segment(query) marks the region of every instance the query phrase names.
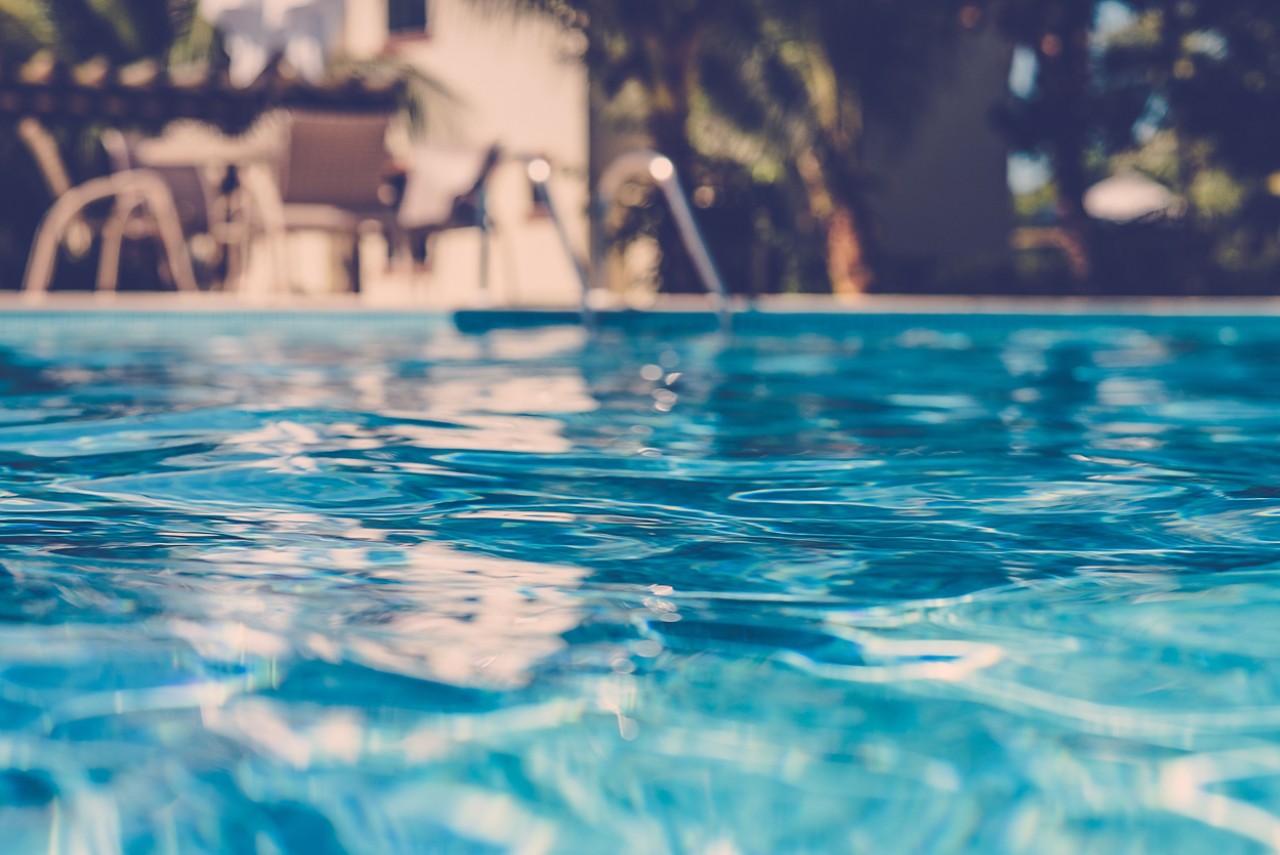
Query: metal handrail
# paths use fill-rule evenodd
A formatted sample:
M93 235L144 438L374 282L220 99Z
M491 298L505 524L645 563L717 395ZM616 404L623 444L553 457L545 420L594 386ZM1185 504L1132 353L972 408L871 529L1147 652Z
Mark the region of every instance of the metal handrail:
M620 155L604 171L598 181L593 229L593 288L605 289L605 261L610 237L606 228L606 219L615 204L619 192L626 183L637 178L650 179L664 194L682 240L704 288L715 300L722 325L728 324L730 316L730 303L727 289L694 216L687 196L672 161L660 153L648 150L637 150ZM589 303L589 296L584 292L584 307Z
M582 289L582 312L585 320L590 309L587 303L587 294L591 286L591 280L585 264L574 247L563 219L559 212L549 191L548 184L553 172L550 162L540 157L529 161L526 167L527 175L532 185L536 201L541 205L551 219L563 248L572 263Z
M726 287L694 216L686 194L671 160L658 152L639 150L621 155L605 169L598 183L594 212L591 265L589 269L573 247L563 219L555 205L548 188L553 169L545 158L534 158L527 163L527 173L537 199L547 212L581 283L581 312L584 322L589 322L593 312L591 293L607 288L605 259L610 241L605 222L624 184L637 178L648 179L663 192L673 216L682 240L703 286L714 299L722 326L728 323L730 316L730 302Z

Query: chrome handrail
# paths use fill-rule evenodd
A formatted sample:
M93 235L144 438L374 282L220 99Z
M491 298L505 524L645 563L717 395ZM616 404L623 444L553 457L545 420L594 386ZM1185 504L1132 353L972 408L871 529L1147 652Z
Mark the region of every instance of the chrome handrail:
M584 322L590 321L593 311L592 292L607 289L605 260L610 242L606 221L624 184L637 178L648 179L664 194L682 240L703 286L713 298L723 327L730 320L730 301L727 289L694 216L689 201L671 160L658 152L639 150L623 154L612 162L601 175L597 188L592 227L592 252L590 269L573 248L563 219L555 205L547 184L553 174L551 164L544 158L533 158L527 163L526 171L536 198L548 214L581 283L581 312Z
M531 183L536 201L543 207L553 224L563 248L573 266L582 288L583 301L582 312L585 319L589 310L587 303L587 294L592 283L584 262L575 249L564 221L557 208L549 191L548 184L553 172L550 162L544 158L538 157L530 160L526 166L526 173Z
M605 258L610 240L605 222L616 201L619 191L627 182L640 178L648 179L661 190L665 197L684 245L704 288L714 298L722 326L730 320L730 302L727 289L694 216L687 195L671 160L657 151L637 150L620 155L602 173L598 182L593 224L592 289L607 288ZM583 291L584 317L590 303L589 294Z

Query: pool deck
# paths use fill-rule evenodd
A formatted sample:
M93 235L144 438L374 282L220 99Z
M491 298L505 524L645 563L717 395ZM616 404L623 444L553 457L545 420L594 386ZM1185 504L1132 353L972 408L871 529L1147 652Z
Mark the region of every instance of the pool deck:
M395 297L347 294L323 296L252 298L222 293L181 294L157 292L102 294L87 292L56 292L36 298L11 292L0 294L0 313L112 312L129 313L175 312L248 313L318 313L363 314L408 313L525 318L530 325L575 322L580 315L577 306L465 305L424 296ZM732 303L732 312L776 314L856 314L925 315L952 314L1045 315L1280 316L1280 297L1108 298L1054 297L868 295L849 300L819 296L769 296L750 302L741 299ZM715 308L701 296L665 295L649 305L606 305L592 309L601 316L642 313L712 315Z

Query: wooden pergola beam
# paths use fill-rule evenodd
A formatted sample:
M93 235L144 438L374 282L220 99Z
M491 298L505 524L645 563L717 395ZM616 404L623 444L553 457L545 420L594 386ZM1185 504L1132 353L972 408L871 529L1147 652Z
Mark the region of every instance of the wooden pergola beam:
M232 132L246 129L259 115L274 108L294 108L348 112L385 112L396 108L403 90L400 81L375 81L355 76L333 79L317 84L301 80L280 61L273 63L248 87L234 87L224 74L199 74L173 76L152 60L117 68L100 59L73 66L58 61L47 54L38 54L21 67L0 68L0 117L20 118L30 116L45 120L71 119L120 126L158 126L176 119L198 119Z

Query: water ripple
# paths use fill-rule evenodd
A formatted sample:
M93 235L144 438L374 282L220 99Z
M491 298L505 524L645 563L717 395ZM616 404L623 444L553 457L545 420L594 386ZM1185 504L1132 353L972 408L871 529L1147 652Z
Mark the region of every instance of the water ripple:
M215 852L666 853L729 855L844 851L957 853L1248 852L1280 848L1280 577L1274 550L1280 531L1277 334L1267 319L814 316L813 334L701 335L549 329L462 336L435 317L38 316L0 327L0 821L9 851L51 853Z

